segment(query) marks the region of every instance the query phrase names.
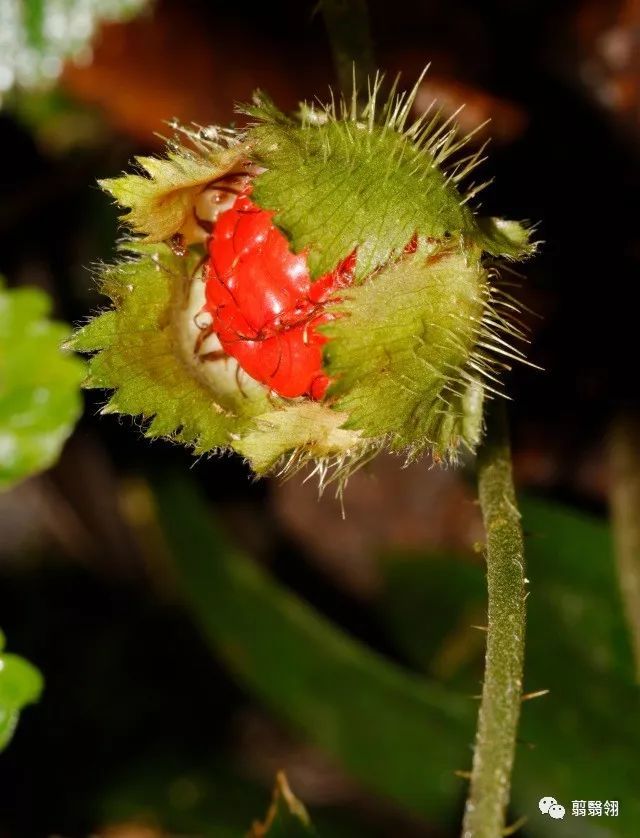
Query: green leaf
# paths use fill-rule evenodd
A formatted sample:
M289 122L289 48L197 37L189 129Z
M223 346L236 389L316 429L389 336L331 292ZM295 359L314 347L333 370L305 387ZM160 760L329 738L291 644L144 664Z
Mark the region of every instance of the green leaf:
M403 565L412 572L396 585L398 608L410 607L414 615L412 648L418 656L420 639L434 650L432 670L450 677L457 661L465 676L456 678L457 689L418 679L385 661L336 629L239 553L229 548L207 509L185 483L174 480L158 488L159 508L183 587L208 640L238 678L281 718L305 737L336 758L362 782L434 821L450 819L464 791L453 770L468 768L477 705L465 697L476 691L482 671L482 633L471 628L487 605L482 567L456 561L431 563L424 557ZM526 690L551 689L551 695L525 703L514 781L513 815L528 814L527 834L549 836L549 823L538 812L537 801L549 793L570 808L571 799L620 800L621 817L584 821L568 817L553 826L561 836L636 836L640 813L635 784L637 755L640 745L637 722L638 687L632 682L632 664L612 565L610 537L604 525L564 509L537 502L524 503L531 585ZM421 603L412 595L411 586L422 589ZM425 568L427 582L418 586L420 568ZM446 627L446 644L436 641ZM465 653L465 631L471 647Z
M0 283L0 489L8 487L17 481L54 463L81 413L82 401L79 388L84 374L84 366L79 359L62 352L59 346L69 331L64 324L49 320L50 301L45 293L35 288L4 290Z
M462 236L493 255L518 259L534 251L525 228L514 221L480 225L454 184L476 164L473 158L462 173L448 175L441 165L455 147L463 145L451 130L444 132L435 122L425 125L419 123L404 131L410 104L392 99L381 110L382 125L376 124L375 93L364 118L343 114L339 119L331 106L319 113L307 106L299 123L284 117L263 94L258 94L257 105L244 110L260 121L247 132L253 159L266 169L255 180L253 197L260 206L276 212L274 220L290 240L295 251L307 250L311 274L314 278L332 270L357 247L356 277L361 279L400 254L413 236L434 237Z
M0 751L4 750L11 740L19 718L20 712L24 706L38 701L43 685L43 679L38 670L30 663L17 655L4 653L4 636L0 630Z
M482 405L482 384L476 370L483 365L473 349L482 335L482 321L488 293L486 274L477 260L458 250L437 250L426 254L421 245L418 250L370 278L366 283L343 293L343 300L335 306L342 316L322 328L330 339L325 348L325 368L335 381L328 395L336 397L335 408L349 415L343 428L360 429L365 437L390 437L392 448L409 447L417 451L429 447L439 456L454 456L461 440L472 450L479 440Z
M465 766L473 736L476 706L470 699L407 673L340 631L239 552L230 547L207 506L184 479L174 476L157 486L158 512L174 557L178 578L196 619L213 649L240 681L280 718L306 738L341 762L357 778L370 787L415 811L444 822L463 789L454 772Z
M247 838L301 838L315 834L305 807L292 793L284 773L280 771L277 776L272 802L264 822L254 822Z
M384 591L380 606L380 617L391 633L393 640L416 669L456 687L468 689L467 677L481 677L485 642L484 632L472 627L486 625L486 592L484 588L484 576L479 557L476 565L472 565L467 558L445 552L423 554L414 550L393 552L380 558L384 581Z
M544 793L568 800L620 800L620 817L598 819L592 830L603 829L614 835L635 836L640 822L640 799L637 793L637 760L640 747L639 707L640 689L635 682L632 658L616 577L612 538L607 523L561 506L531 500L523 506L525 532L530 533L527 543L527 558L530 578L528 660L526 675L527 689L550 689L549 696L525 705L521 735L524 741L535 743L536 747L520 757L516 769L516 803L522 811L531 812L531 830L546 838L549 829L531 802L543 787L558 790ZM575 828L563 834L583 837L591 833Z
M137 14L146 4L148 0L2 0L2 25L0 29L0 102L3 94L15 85L28 88L50 85L61 73L65 58L78 56L88 47L101 21L125 20Z
M538 811L537 800L551 794L571 812L571 800L619 800L621 816L580 819L569 816L553 825L554 834L570 837L619 835L636 836L640 813L636 779L640 734L637 721L640 692L634 681L633 663L616 580L611 538L607 524L564 507L530 499L521 503L526 539L526 555L530 585L524 691L550 690L548 695L524 703L513 782L512 807L514 818L527 815L526 834L546 838L550 835L549 820ZM477 690L484 654L483 633L471 626L486 623L486 594L483 567L452 558L415 555L389 558L384 564L388 584L384 613L397 643L424 672L447 679L451 686L461 690Z

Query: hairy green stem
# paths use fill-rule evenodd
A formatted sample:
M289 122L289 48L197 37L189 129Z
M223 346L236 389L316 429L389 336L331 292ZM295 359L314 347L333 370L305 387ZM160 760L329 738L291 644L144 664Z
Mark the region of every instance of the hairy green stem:
M368 78L373 78L375 67L366 0L321 0L321 5L332 49L335 67L342 92L346 95L351 95L354 75L357 89L362 91L366 86Z
M488 622L485 670L469 794L464 815L462 838L497 838L504 832L506 809L509 799L511 775L515 755L516 735L521 706L526 612L526 603L523 537L513 481L506 411L503 402L495 402L488 416L487 434L478 455L479 496L485 526L488 593Z
M637 679L640 683L640 414L625 412L615 418L611 428L609 444L611 471L610 505L615 545L615 554L620 588L634 656Z

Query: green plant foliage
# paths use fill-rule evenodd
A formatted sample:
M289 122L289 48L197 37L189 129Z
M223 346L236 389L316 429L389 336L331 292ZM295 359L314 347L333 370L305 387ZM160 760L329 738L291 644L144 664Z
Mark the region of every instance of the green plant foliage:
M551 794L571 812L571 800L619 800L620 817L566 818L553 824L555 834L572 838L636 835L640 816L635 770L640 742L636 721L640 692L634 681L632 657L619 598L610 532L604 523L564 507L527 499L522 503L531 594L528 599L527 657L525 668L525 691L550 690L548 695L524 702L513 783L512 808L514 818L527 815L526 834L548 838L550 822L538 811L537 800ZM483 567L456 558L408 555L390 557L383 563L388 585L382 613L400 647L425 673L446 679L453 689L474 691L482 674L484 648L483 633L471 627L486 622Z
M112 391L102 413L121 413L145 419L145 434L151 438L164 437L189 445L199 454L232 447L247 457L257 474L271 470L291 449L297 449L296 463L301 464L310 458L338 456L362 448L358 434L337 429L344 417L319 404L302 401L287 404L247 377L239 378L225 360L204 367L193 355L192 317L187 310L192 274L201 257L197 251L179 257L166 245L127 244L132 256L105 268L100 275L100 289L113 300L115 308L98 315L74 335L67 345L76 351L95 353L89 363L89 374L83 385Z
M173 476L157 486L158 515L165 529L180 583L195 618L213 649L239 680L279 717L304 737L341 762L355 776L377 792L435 820L446 821L463 787L453 772L465 766L473 736L476 707L467 697L444 689L432 681L420 679L394 665L337 629L294 595L273 581L262 569L228 544L206 505L185 479Z
M3 94L15 85L28 88L49 85L59 76L66 58L81 55L88 47L100 22L124 20L137 14L146 4L148 0L3 0L0 17L0 103Z
M9 743L14 733L22 709L27 705L38 701L43 687L43 680L41 675L35 667L27 661L16 655L4 652L5 638L0 630L0 751L4 750Z
M113 390L103 413L118 412L151 420L146 430L148 437L166 436L193 446L198 453L228 445L230 433L241 431L242 416L267 409L266 397L257 401L244 399L237 387L226 387L221 377L219 390L212 390L198 376L191 359L183 350L177 317L185 302L183 295L199 257L195 253L188 257L177 256L165 244L158 247L138 245L132 257L106 268L100 277L100 289L112 299L116 307L95 318L73 336L68 346L76 351L97 353L92 357L85 386Z
M304 806L291 791L284 773L280 772L277 776L272 802L264 822L254 822L247 838L302 838L315 834L310 821L309 816Z
M0 489L8 487L17 481L54 463L80 414L82 407L80 385L84 375L84 364L77 358L60 351L61 341L68 336L68 329L64 324L49 320L50 301L45 293L35 288L7 290L0 284Z
M256 178L253 195L258 204L277 213L274 220L290 240L295 251L306 250L312 276L317 277L329 271L358 247L357 278L363 278L392 258L399 256L414 234L441 239L456 234L494 255L518 259L533 252L525 227L516 223L486 218L481 226L455 186L472 171L481 154L472 155L447 174L442 165L466 142L456 139L456 131L424 118L405 130L414 96L398 102L392 96L376 115L376 89L363 115L345 109L339 118L335 106L319 112L306 107L299 122L284 116L264 94L259 94L255 106L248 106L243 110L260 121L247 132L253 158L267 170Z
M437 456L454 456L461 439L473 451L480 438L482 410L482 388L477 372L483 363L478 359L473 364L474 348L482 333L482 321L489 290L480 262L459 249L427 250L419 247L417 251L371 277L369 281L346 292L337 308L343 316L324 327L323 331L330 339L325 348L325 367L335 381L329 394L337 399L335 408L348 416L343 428L359 429L368 438L390 437L392 448L431 448Z
M483 254L522 259L535 250L527 230L516 222L476 218L455 186L476 166L480 151L446 169L442 166L466 144L438 115L405 127L416 93L392 95L378 110L379 78L363 111L329 106L319 111L306 105L295 119L284 116L264 95L245 111L259 121L244 131L216 128L194 131L178 128L164 158L138 158L138 172L101 182L125 210L123 220L147 247L131 242L136 258L102 269L101 285L116 307L85 327L69 344L79 351L95 351L87 386L115 390L105 411L127 413L150 421L146 434L182 441L199 453L229 448L246 457L257 474L288 473L312 461L323 483L336 478L340 491L352 469L386 447L412 457L429 450L436 459L456 460L461 446L473 451L480 440L484 394L498 389L504 358L522 360L524 355L510 344L523 337L514 303L488 280L498 272L484 267ZM342 317L323 327L329 339L323 364L334 383L321 403L279 397L248 376L217 342L215 318L205 305L206 255L202 246L219 213L232 204L235 189L252 187L251 199L274 214L294 250L305 250L312 274L327 273L357 248L356 271L361 282L328 304ZM193 326L203 315L209 318L210 334Z
M236 450L248 459L256 474L267 474L283 463L282 469L283 473L293 470L311 460L326 461L334 456L338 470L340 461L344 460L347 473L360 458L366 457L371 448L361 438L360 432L342 427L347 418L346 414L330 409L316 402L302 401L295 404L257 416L255 421L243 436L235 443Z
M336 758L363 783L434 822L454 817L465 787L454 771L468 769L477 706L471 699L482 676L483 634L470 625L481 624L486 603L482 565L442 557L432 563L427 556L387 562L390 597L385 612L399 645L431 674L421 679L385 661L339 631L227 544L207 509L186 483L174 479L158 488L159 509L186 596L208 641L238 679L302 736ZM538 812L537 801L550 793L568 807L573 799L620 800L620 817L557 822L553 830L564 836L636 836L640 814L635 784L635 768L639 744L636 722L638 693L613 571L610 536L605 525L560 507L531 501L523 504L531 577L525 690L551 689L550 695L525 703L514 781L513 818L528 814L527 834L547 838L550 824ZM435 682L433 675L449 680L447 686Z

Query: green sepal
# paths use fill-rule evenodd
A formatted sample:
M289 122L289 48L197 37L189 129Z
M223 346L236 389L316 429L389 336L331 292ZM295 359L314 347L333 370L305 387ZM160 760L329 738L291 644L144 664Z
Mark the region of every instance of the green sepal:
M51 466L56 460L82 411L81 382L84 375L84 366L80 360L61 351L60 344L68 335L68 328L65 324L48 319L51 303L46 293L36 287L5 290L0 279L0 489L7 488L19 480Z
M344 418L325 405L305 400L283 400L244 374L240 378L233 373L235 361L210 361L202 365L193 354L194 334L188 296L203 285L197 270L201 256L196 250L181 258L166 245L127 244L131 256L102 269L99 278L101 290L113 300L114 308L101 313L76 332L67 345L77 351L93 353L85 386L112 391L102 412L141 416L146 437L164 437L189 445L199 454L229 448L246 457L255 473L264 474L288 466L289 471L313 460L344 467L360 458L366 447L355 432L339 430Z
M236 449L249 460L254 471L260 476L278 470L285 475L313 461L326 462L328 466L334 466L338 473L342 466L348 473L369 451L371 444L362 439L358 430L343 429L347 415L331 409L324 404L307 400L302 400L283 408L258 416L247 431L236 443ZM340 477L336 472L332 477Z
M475 242L491 255L514 260L521 260L533 254L538 246L538 242L532 242L531 237L535 229L532 225L522 222L494 217L476 217L478 228L478 235L474 238Z
M453 458L461 443L473 450L479 441L483 385L474 368L474 348L482 332L482 322L489 295L487 274L476 254L465 252L459 247L434 249L421 243L418 250L371 277L366 283L341 293L342 299L334 305L339 317L321 329L330 339L325 347L325 368L334 381L328 394L336 409L348 415L344 429L359 429L365 438L385 438L392 449L417 452L429 448L439 458Z
M332 270L357 247L356 279L361 279L399 255L414 235L441 239L451 236L460 237L492 255L517 260L534 252L527 229L517 222L477 218L456 186L474 168L479 158L477 154L460 164L459 170L446 171L442 164L467 141L456 139L454 129L443 132L437 121L419 122L404 130L409 108L396 106L393 98L382 109L382 125L376 122L374 97L363 115L344 110L339 117L334 106L319 112L307 106L296 122L284 115L261 93L255 104L242 110L257 120L247 133L253 161L266 169L254 181L253 198L261 207L275 212L274 221L288 237L295 252L306 250L311 274L315 278Z
M147 242L160 242L177 235L183 236L187 243L197 240L198 229L194 222L194 207L199 194L205 189L208 183L242 166L247 156L247 150L234 132L222 130L196 133L177 126L180 141L169 141L165 157L136 157L139 173L126 173L119 177L99 181L102 188L113 196L119 205L129 209L121 216L123 223Z
M81 352L95 352L89 363L89 374L84 386L113 391L102 413L114 412L142 417L146 421L145 434L150 437L168 437L191 446L198 454L229 445L231 435L240 433L250 417L268 409L270 403L263 388L252 387L251 398L244 395L235 381L230 381L225 361L209 364L206 372L213 377L209 383L200 372L201 365L189 350L183 335L186 324L189 287L201 256L195 250L186 256L177 256L167 245L137 245L135 254L114 265L104 267L99 279L101 290L113 301L115 308L101 314L78 331L69 343L70 347Z

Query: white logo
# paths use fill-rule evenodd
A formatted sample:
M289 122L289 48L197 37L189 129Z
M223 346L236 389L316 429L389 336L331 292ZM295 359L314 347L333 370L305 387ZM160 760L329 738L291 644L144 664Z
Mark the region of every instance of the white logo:
M565 812L565 807L558 803L555 798L548 796L540 799L539 804L539 808L542 814L547 814L554 819L560 819L564 818Z

